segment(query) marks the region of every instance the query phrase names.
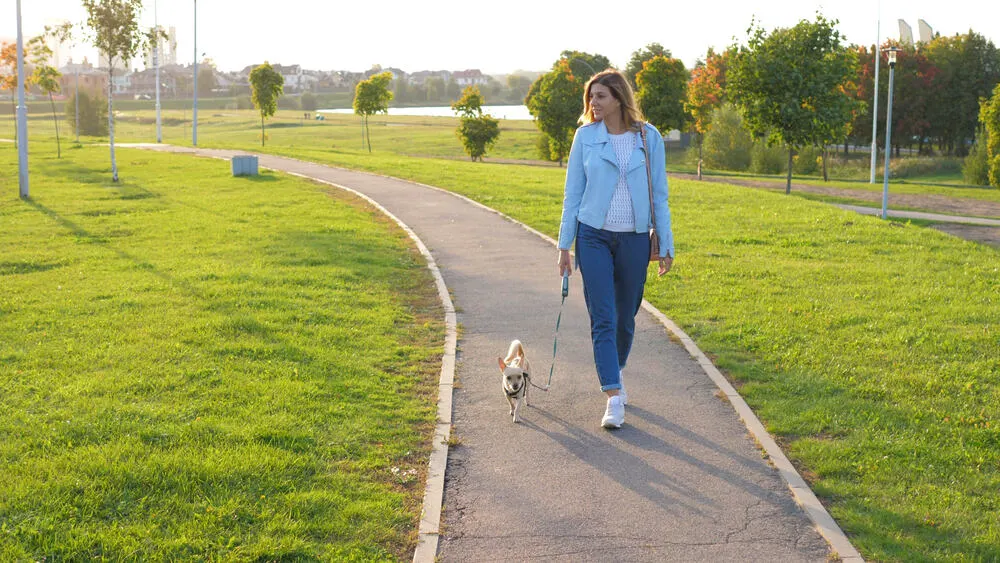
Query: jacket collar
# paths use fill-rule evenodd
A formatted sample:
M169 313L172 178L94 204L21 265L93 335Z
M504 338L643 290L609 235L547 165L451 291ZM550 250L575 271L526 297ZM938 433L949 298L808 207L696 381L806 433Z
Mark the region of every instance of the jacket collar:
M611 163L616 167L618 167L617 157L610 139L610 134L603 120L594 123L594 135L591 142L596 145L601 143L605 144L600 153L601 158ZM646 157L641 137L636 130L636 141L630 158L629 165L627 170L630 171L640 166L644 166L644 159Z

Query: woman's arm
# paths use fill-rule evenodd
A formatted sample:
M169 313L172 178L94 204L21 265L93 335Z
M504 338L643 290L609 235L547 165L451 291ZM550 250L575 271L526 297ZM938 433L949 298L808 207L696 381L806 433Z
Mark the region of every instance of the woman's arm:
M562 215L558 240L558 249L569 251L576 236L577 224L577 217L586 185L586 175L583 160L582 149L582 143L579 138L579 128L573 140L567 164L567 171L564 192L564 197Z
M652 147L651 173L653 185L653 203L655 214L655 227L658 235L660 246L660 257L675 257L674 241L672 232L671 215L668 200L668 185L665 168L666 164L665 149L665 144L661 135L657 131L657 135L651 135Z

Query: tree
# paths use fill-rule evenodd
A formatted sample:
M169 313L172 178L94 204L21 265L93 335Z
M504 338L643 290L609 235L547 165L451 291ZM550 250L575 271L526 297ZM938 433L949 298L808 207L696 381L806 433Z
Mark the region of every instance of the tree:
M371 150L369 120L370 116L379 113L388 113L388 104L393 98L393 93L388 89L393 75L389 72L382 72L358 83L356 87L353 105L354 113L362 117L363 127L363 135L367 140L369 153Z
M790 193L794 149L808 145L823 146L842 137L850 120L854 102L843 86L857 74L857 52L842 46L842 37L836 29L836 20L828 20L818 13L814 22L803 20L793 27L776 29L769 35L752 23L748 45L739 47L727 74L728 92L742 114L745 124L752 134L767 138L768 144L780 143L788 148L786 193Z
M610 61L606 56L598 54L593 54L580 51L570 50L565 50L561 52L560 57L553 65L552 69L556 70L557 66L561 64L563 60L568 61L572 74L578 79L581 84L585 83L591 76L611 67Z
M583 110L583 98L584 84L575 77L568 60L563 59L557 63L554 69L538 78L532 86L526 99L526 104L538 127L547 138L551 159L558 161L561 166L572 144L572 134L576 129L579 117Z
M460 115L460 125L456 133L462 141L465 149L474 162L477 158L481 161L486 152L495 144L500 134L499 121L488 114L484 114L482 110L485 101L477 86L468 86L464 91L461 99L452 104L452 109Z
M251 98L252 102L259 112L261 117L261 137L262 147L265 143L265 118L274 115L277 109L279 99L283 93L284 77L266 61L261 65L255 67L248 76L251 87Z
M47 64L47 60L51 54L51 50L42 42L40 42L40 47L33 51L34 58L33 62L34 68L32 75L32 82L44 93L49 96L57 142L57 158L61 158L61 145L59 133L59 125L54 102L53 93L57 93L61 90L59 79L61 73L56 69Z
M200 66L198 73L198 95L206 97L213 95L214 91L218 86L214 65L203 61L202 66Z
M643 63L643 67L636 77L638 89L637 100L649 122L662 132L684 128L686 120L684 108L688 78L688 73L681 61L657 55Z
M643 67L643 63L657 56L672 58L671 52L658 43L654 42L641 49L634 51L625 69L624 74L630 82L633 88L637 88L636 77Z
M506 83L507 87L510 91L508 101L516 103L522 101L527 94L531 86L532 82L528 77L521 75L511 74L506 77Z
M12 115L16 115L16 100L18 80L17 79L17 66L16 43L9 43L5 42L0 45L0 79L0 89L11 91ZM29 87L31 78L26 76L24 87L26 91ZM17 141L17 129L15 126L15 141Z
M113 80L116 61L126 65L146 43L148 36L139 29L138 21L142 6L142 0L81 0L88 14L87 25L90 30L90 38L94 46L107 57L108 75L108 112L111 162L112 166L112 180L118 182L118 171L115 156L113 94Z
M938 75L933 79L937 84L935 97L928 104L928 118L931 124L931 135L937 139L939 148L951 154L964 155L967 141L974 138L978 123L979 99L990 97L995 86L1000 80L1000 53L993 43L981 35L970 30L967 34L948 37L937 37L922 47L922 51L931 65L937 69Z
M986 133L986 152L989 182L992 187L1000 188L1000 83L994 88L992 98L981 100L981 106L979 118Z
M710 129L712 125L712 118L716 110L722 106L725 101L725 77L728 51L721 55L717 54L710 47L705 62L699 62L691 72L687 88L687 97L684 103L684 110L690 117L691 126L697 135L698 147L698 179L702 180L703 148L705 135Z
M310 92L306 92L301 95L300 100L301 109L307 111L316 111L318 105L317 98L314 94Z
M104 136L108 134L107 105L106 100L98 96L93 97L85 91L80 91L78 95L79 101L79 129L77 133L90 136ZM75 128L76 124L76 108L77 96L70 96L66 104L65 113L68 122Z
M748 169L752 161L753 139L744 127L738 111L731 104L727 103L715 109L711 118L712 126L704 136L703 148L704 161L710 167L715 169L736 170L743 171ZM700 148L699 157L703 156Z

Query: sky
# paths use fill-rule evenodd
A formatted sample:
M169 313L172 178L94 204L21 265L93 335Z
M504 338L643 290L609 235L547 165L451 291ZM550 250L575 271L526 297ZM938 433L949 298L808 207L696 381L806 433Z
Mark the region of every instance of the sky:
M922 19L943 36L974 30L1000 46L1000 2L993 0L914 0L760 1L670 2L664 0L590 1L511 0L481 3L482 9L467 0L383 0L378 2L285 0L280 2L251 0L202 0L197 3L197 49L224 71L261 63L300 64L305 69L365 71L375 64L407 71L479 69L488 74L504 74L517 70L547 70L565 49L604 54L618 68L624 68L632 52L657 41L689 68L712 47L718 50L744 41L753 18L766 30L791 26L803 19L812 20L818 11L828 18L839 20L838 28L848 43L873 44L877 38L899 38L898 19L903 19L918 33L917 19ZM158 24L177 28L179 62L187 64L194 58L194 0L143 0L142 26L153 26L155 6ZM22 28L25 37L40 33L44 25L63 20L84 23L85 13L80 0L21 0ZM0 0L0 41L16 38L16 0ZM93 63L97 51L82 45L71 53L77 61L86 55Z

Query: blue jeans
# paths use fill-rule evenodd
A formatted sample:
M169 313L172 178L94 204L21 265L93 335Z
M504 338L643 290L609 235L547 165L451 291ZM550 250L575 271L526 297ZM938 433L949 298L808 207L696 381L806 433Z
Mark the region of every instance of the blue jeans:
M650 246L648 234L629 232L623 233L597 229L579 222L576 240L576 258L583 281L585 299L591 322L591 330L596 367L602 391L621 388L620 370L625 366L633 341L636 315L641 305L649 260Z

